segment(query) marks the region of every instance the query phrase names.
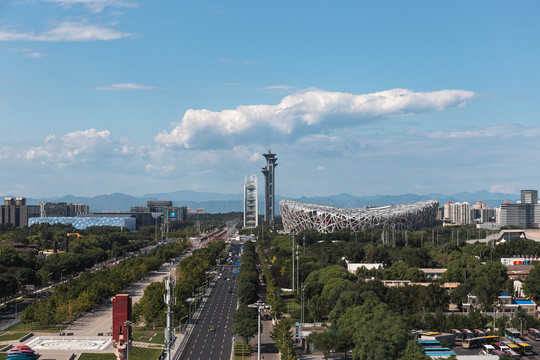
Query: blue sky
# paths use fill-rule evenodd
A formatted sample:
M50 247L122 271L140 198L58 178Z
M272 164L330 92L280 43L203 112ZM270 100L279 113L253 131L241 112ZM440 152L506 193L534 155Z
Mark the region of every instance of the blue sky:
M88 196L119 191L135 195L184 189L230 193L240 193L245 174L256 173L262 185L263 152L270 148L277 153L276 191L283 196L324 195L346 192L358 195L474 191L482 189L511 193L523 188L540 188L538 103L540 78L540 3L536 1L336 1L256 1L0 0L0 175L0 194L35 197L71 194Z

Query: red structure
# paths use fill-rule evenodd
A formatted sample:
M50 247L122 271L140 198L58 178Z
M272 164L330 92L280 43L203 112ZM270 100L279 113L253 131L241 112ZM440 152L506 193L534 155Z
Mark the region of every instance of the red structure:
M117 294L113 299L113 317L112 332L113 334L112 341L119 345L126 342L127 340L132 341L132 332L131 325L126 326L126 321L131 323L132 317L132 300L128 294Z

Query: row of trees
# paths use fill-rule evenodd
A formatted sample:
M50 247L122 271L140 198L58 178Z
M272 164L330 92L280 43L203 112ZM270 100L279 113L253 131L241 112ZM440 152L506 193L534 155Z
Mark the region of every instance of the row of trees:
M259 297L259 278L257 268L257 258L255 244L249 241L243 245L242 262L240 269L239 278L237 283L238 289L238 295L239 307L233 317L233 334L239 335L249 344L250 339L258 332L258 310L249 306L257 301Z
M34 302L24 310L21 316L21 321L26 324L32 324L39 327L44 327L67 322L81 314L90 310L99 303L110 298L134 282L142 278L149 271L158 270L163 262L184 252L188 245L186 242L177 242L159 248L145 255L140 255L134 258L126 260L111 268L94 272L85 272L79 277L66 284L59 285L54 292L42 300Z
M173 309L175 318L177 323L188 314L188 308L186 304L186 300L193 295L193 291L201 287L205 280L207 279L208 273L215 264L215 260L225 247L224 241L210 242L207 247L195 250L192 255L182 260L176 268L176 286L174 292L176 302ZM163 296L165 293L165 285L164 281L151 283L144 291L143 297L134 305L133 312L133 318L135 323L143 322L147 326L164 326L166 321L165 314L165 305Z
M296 236L296 250L299 254L299 261L294 267L305 286L305 317L307 322L327 322L330 331L310 337L318 349L332 353L344 353L351 350L355 359L425 359L423 353L411 339L408 331L412 329L425 329L435 331L448 331L452 328L485 328L494 319L483 315L475 309L468 315L446 314L450 303L461 305L469 293L476 294L484 310L492 311L497 298L504 289L513 294L513 284L508 278L506 268L500 263L500 257L521 254L533 255L540 252L540 245L532 241L519 239L508 241L502 245L486 244L466 244L463 239L483 235L468 227L450 229L436 228L413 232L391 232L389 236L392 241L383 243L381 239L382 229L354 233L345 231L329 234L319 234L309 231ZM277 287L291 287L293 242L288 236L276 235L264 242L265 247L259 251L270 265L269 274ZM426 286L385 287L381 280L410 280L414 282L428 282L420 267L447 268L442 280ZM505 316L498 318L495 324L500 330L521 321L528 326L539 326L534 319L521 310L512 320ZM540 299L540 264L525 282L525 293ZM360 269L356 275L348 273L344 259L354 262L375 262L384 264L384 268L377 270ZM441 285L441 281L461 283L449 294ZM292 319L299 320L301 311L296 307L291 314ZM300 296L295 293L295 301L300 304Z
M0 233L0 299L15 294L23 285L32 285L41 286L53 280L57 280L88 269L94 265L107 259L117 257L147 245L148 241L147 229L141 229L138 233L123 232L121 228L111 227L92 227L85 230L77 230L69 225L61 225L37 224L30 227L17 228L3 227ZM48 249L59 251L44 258L37 257L35 252ZM19 244L33 248L22 252L16 251L12 243L14 241ZM69 235L76 233L80 235Z

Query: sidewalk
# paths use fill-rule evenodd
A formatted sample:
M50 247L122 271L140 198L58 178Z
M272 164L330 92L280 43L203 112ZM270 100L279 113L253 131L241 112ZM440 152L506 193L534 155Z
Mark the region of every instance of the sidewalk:
M261 323L262 328L261 335L261 359L268 360L279 360L280 356L276 346L274 342L270 337L270 333L273 327L271 320L262 320ZM258 351L258 340L257 335L250 342L251 347L254 351L251 355L250 360L257 360Z

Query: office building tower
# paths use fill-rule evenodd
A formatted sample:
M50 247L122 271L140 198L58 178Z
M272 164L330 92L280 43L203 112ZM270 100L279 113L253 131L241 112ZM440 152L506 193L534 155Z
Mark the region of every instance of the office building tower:
M504 202L501 206L500 222L502 226L518 226L522 228L538 228L540 221L540 207L538 203L538 194L537 190L521 190L521 201L517 204L512 204L507 201Z

